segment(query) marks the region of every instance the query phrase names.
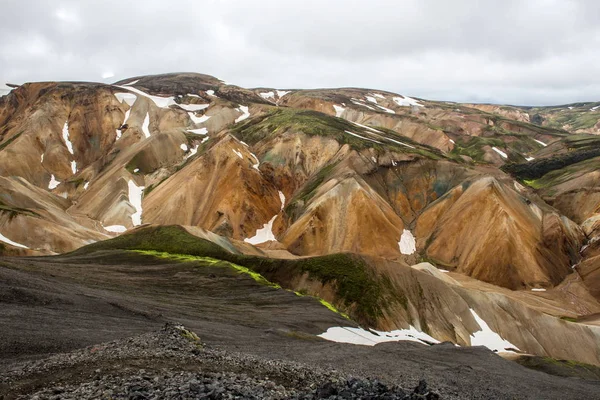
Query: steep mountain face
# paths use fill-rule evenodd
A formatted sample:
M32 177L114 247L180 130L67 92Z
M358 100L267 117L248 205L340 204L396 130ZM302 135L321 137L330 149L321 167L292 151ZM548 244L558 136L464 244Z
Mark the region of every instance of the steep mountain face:
M576 134L566 125L538 123L529 109L427 101L384 91L349 88L312 90L244 89L203 74L185 73L135 77L110 85L74 82L27 83L0 97L0 230L4 255L32 255L62 253L115 236L144 224L186 226L189 233L216 241L234 253L292 260L346 253L361 255L369 275L383 278L382 303L360 309L360 301L338 287L343 269L337 269L329 279L321 280L294 273L279 278L291 289L306 290L337 304L363 324L382 329L417 327L441 339L467 346L477 326L469 308L485 315L485 322L525 352L598 362L597 354L586 353L598 340L596 331L587 325L562 321L561 317L588 319L600 310L600 240L599 143L594 135ZM572 334L587 338L582 349L555 350ZM562 337L541 339L546 329L560 329ZM527 334L511 332L535 319ZM427 260L429 267L409 268Z

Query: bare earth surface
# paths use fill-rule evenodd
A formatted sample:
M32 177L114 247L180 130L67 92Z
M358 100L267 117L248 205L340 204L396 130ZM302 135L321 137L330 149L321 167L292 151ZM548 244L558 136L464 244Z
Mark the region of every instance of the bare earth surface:
M407 397L422 379L443 399L600 399L600 382L558 377L530 370L498 356L482 347L460 348L447 344L428 346L410 342L388 343L372 347L332 343L314 336L333 326L352 326L351 322L330 311L313 298L258 284L248 276L226 267L200 267L194 263L175 263L127 252L105 251L78 257L2 258L0 264L0 398L10 399L37 393L42 398L74 398L116 395L123 387L125 399L133 393L132 384L152 380L159 387L172 388L198 381L205 386L219 380L240 385L259 397L285 398L308 393L314 398L319 388L321 397L355 385L355 393L376 387L366 381L346 382L348 376L377 378L389 385L389 394L396 385L406 389ZM167 322L180 323L200 337L204 346L196 354L181 346L171 349L148 332L160 330ZM290 376L289 361L303 371L314 370L315 375L292 382L280 376ZM261 395L252 388L264 388L266 377L274 377L273 391ZM102 345L97 344L137 336L118 344ZM330 378L343 388L323 386ZM94 380L106 391L94 392ZM65 354L87 346L93 347ZM101 349L119 349L110 352Z

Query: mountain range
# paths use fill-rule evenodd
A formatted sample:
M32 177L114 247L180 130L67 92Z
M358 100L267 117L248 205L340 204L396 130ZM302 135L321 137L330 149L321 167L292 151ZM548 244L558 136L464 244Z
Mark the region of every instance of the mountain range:
M600 366L600 102L548 107L526 107L432 101L381 90L353 88L313 89L243 88L200 73L175 73L134 77L110 84L83 82L39 82L14 85L0 100L0 238L3 257L53 256L68 253L75 257L116 249L210 257L244 267L281 287L318 298L362 328L343 340L333 328L325 338L354 342L399 331L423 342L451 342L460 346L483 344L495 351L549 357Z

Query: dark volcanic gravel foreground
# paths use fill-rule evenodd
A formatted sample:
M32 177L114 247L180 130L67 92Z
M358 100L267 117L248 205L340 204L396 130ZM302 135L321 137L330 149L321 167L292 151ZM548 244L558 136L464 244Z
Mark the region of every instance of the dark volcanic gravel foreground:
M3 399L23 398L42 399L292 399L440 399L439 395L428 389L425 381L421 381L418 387L409 391L396 386L389 386L377 380L358 377L348 377L335 370L326 370L294 362L264 359L205 347L194 333L179 325L167 324L162 330L130 338L98 345L68 353L54 355L46 359L22 364L14 367L0 378L1 387L8 390Z

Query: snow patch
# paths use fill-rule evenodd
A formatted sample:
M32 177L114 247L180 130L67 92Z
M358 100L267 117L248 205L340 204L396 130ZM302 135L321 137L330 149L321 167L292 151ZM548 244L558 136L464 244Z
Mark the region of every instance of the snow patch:
M197 128L199 129L195 129L187 130L187 132L189 132L200 135L206 135L208 132L207 128Z
M137 173L141 170L139 168L135 168L133 171L135 173Z
M71 165L72 173L75 174L77 173L77 166L76 161L72 160L74 161L71 161Z
M377 99L374 97L367 95L365 97L367 101L372 102L370 103L378 104Z
M367 138L352 132L346 130L345 133L349 134L356 137L361 138L361 139L370 141L380 144L382 143L378 141L373 139Z
M334 327L328 328L326 332L317 336L327 340L342 343L348 343L360 345L374 346L378 343L400 341L412 341L424 344L439 343L439 341L423 332L419 331L414 327L410 325L409 329L396 330L387 332L372 330L366 330L361 328L343 327Z
M346 109L342 107L337 105L333 105L333 107L336 113L336 117L340 118L345 110Z
M185 152L189 151L188 150L188 146L186 144L182 143L180 146L181 149Z
M242 115L237 118L236 117L235 123L241 122L242 121L246 119L250 116L249 109L249 107L247 106L240 105L238 109L237 107L236 110L243 113Z
M493 150L501 156L506 159L508 157L506 153L502 151L495 147L492 147Z
M280 99L281 98L286 95L290 93L291 91L276 90L277 95Z
M410 231L406 229L404 229L401 235L400 241L398 243L401 254L410 255L416 252L416 242L414 237Z
M44 153L42 153L41 156L40 162L43 163L44 159Z
M84 186L84 190L87 190L89 186L90 182L88 181L89 182L85 182Z
M532 288L531 291L538 292L544 292L547 290L543 288Z
M471 346L477 346L482 345L495 352L513 352L506 349L515 349L519 350L517 346L504 339L490 328L484 320L472 309L470 309L472 315L480 327L480 330L471 334Z
M270 99L275 99L275 93L271 91L270 92L266 92L260 93L259 94L262 98L267 100Z
M62 134L63 139L70 154L74 155L73 146L70 140L69 133L68 120L64 125L63 127Z
M146 138L149 138L151 135L149 129L150 119L148 111L143 122L142 126L142 130Z
M372 96L383 99L385 99L387 98L383 95L378 93L373 93Z
M205 137L201 142L202 144L206 142L210 139L209 137Z
M151 95L144 92L134 87L129 87L134 83L131 83L126 86L122 86L118 85L116 86L123 89L128 90L151 100L160 108L166 108L172 105L177 104L173 97L163 97Z
M48 189L52 190L56 188L60 183L58 180L57 181L55 177L52 173L51 178L51 179L48 186Z
M131 82L125 84L126 86L133 85L139 82L139 79L135 80Z
M535 159L534 157L525 157L526 161L531 161Z
M30 248L24 245L13 241L9 239L0 233L0 241L11 245L15 247L28 249Z
M129 200L130 204L136 209L135 213L131 215L132 222L134 226L141 225L141 219L143 210L142 207L142 197L145 186L137 186L133 180L129 180L128 184L129 194L128 192Z
M272 227L274 222L278 215L276 215L266 224L264 224L262 229L258 229L254 237L244 239L244 242L249 243L255 245L266 242L271 240L275 241L277 240L274 235L272 231Z
M114 233L122 233L126 231L127 229L125 226L121 225L112 225L110 226L104 227L105 230Z
M455 141L451 139L448 140L453 144L455 144Z
M590 108L590 111L594 111L598 109L599 107L600 109L600 106L597 106Z
M206 94L213 97L218 97L215 94L214 90L208 90L207 89Z
M415 99L411 98L407 96L403 96L401 97L393 97L393 101L400 106L414 106L423 107L425 106L421 104Z
M137 99L137 96L134 94L129 92L125 93L119 92L121 93L116 93L114 94L118 101L121 103L126 102L131 108Z

